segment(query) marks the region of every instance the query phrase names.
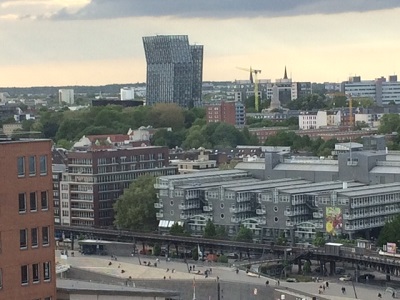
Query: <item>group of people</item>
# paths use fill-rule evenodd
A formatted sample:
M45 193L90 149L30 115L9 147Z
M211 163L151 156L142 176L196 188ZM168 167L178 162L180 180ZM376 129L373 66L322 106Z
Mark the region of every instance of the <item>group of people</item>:
M329 288L329 282L325 281L327 282L325 282L321 285L319 287L318 293L320 294L324 293L327 288Z

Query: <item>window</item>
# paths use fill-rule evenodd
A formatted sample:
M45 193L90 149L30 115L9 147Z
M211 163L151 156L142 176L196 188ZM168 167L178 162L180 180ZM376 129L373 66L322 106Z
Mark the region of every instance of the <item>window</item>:
M21 284L25 285L28 284L29 277L28 276L28 265L25 265L21 266Z
M22 177L25 176L25 158L23 157L18 157L17 168L18 166L18 177Z
M49 227L42 227L42 242L43 246L48 245L49 245Z
M52 300L52 297L47 297L45 298L43 299L45 300Z
M35 283L39 282L39 264L33 264L32 267L32 279L33 283Z
M50 262L44 262L43 265L43 278L45 281L49 281L50 279Z
M31 192L30 195L30 210L33 211L37 211L37 205L36 192Z
M30 156L29 159L29 174L30 176L34 176L36 173L36 160L35 156Z
M31 246L33 247L37 247L38 245L38 228L32 228L31 231Z
M20 247L21 249L25 249L27 246L27 229L21 229L20 232Z
M20 193L19 196L19 212L22 213L26 212L26 194L24 193Z
M2 289L3 285L3 277L2 270L0 267L0 289Z
M41 156L40 157L40 175L47 175L47 156L45 155Z
M41 209L43 210L47 210L48 208L48 195L47 191L42 191L41 194Z

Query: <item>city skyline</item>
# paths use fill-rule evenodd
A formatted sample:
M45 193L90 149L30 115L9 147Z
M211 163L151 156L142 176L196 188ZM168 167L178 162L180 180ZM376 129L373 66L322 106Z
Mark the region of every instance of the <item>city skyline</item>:
M360 75L364 80L398 73L400 64L396 54L400 52L399 37L400 21L397 17L400 12L400 3L394 0L383 3L371 0L355 0L343 6L340 1L317 0L254 1L250 4L240 1L221 0L217 4L212 0L184 3L180 0L159 1L125 0L43 0L39 1L23 0L0 0L0 35L4 45L0 51L0 86L87 85L146 82L146 61L142 43L142 36L179 34L188 35L191 43L205 45L204 58L203 81L230 81L248 79L249 75L235 67L251 67L263 70L258 78L273 79L282 78L285 64L288 69L288 74L294 81L333 82L345 81L349 76Z

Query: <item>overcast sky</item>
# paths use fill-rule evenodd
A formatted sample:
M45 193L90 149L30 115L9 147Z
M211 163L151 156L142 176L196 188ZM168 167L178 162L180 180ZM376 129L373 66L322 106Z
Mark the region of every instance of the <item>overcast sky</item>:
M95 85L113 83L145 82L146 68L142 36L161 34L187 34L191 43L204 44L204 80L223 80L248 79L248 75L235 67L252 67L263 70L260 78L276 79L282 77L285 64L294 81L341 82L351 75L361 75L365 80L396 73L400 70L400 0L253 0L249 1L239 0L0 0L0 86L69 85Z

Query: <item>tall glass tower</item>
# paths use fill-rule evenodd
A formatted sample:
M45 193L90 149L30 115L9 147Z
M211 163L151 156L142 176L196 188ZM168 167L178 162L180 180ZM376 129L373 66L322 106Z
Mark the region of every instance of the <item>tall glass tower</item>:
M147 105L153 105L157 103L175 103L180 106L189 108L201 106L203 58L203 45L189 45L188 35L160 35L155 36L143 37L143 41L147 65L147 92L146 101Z

